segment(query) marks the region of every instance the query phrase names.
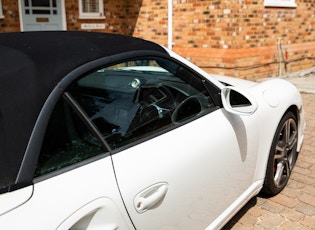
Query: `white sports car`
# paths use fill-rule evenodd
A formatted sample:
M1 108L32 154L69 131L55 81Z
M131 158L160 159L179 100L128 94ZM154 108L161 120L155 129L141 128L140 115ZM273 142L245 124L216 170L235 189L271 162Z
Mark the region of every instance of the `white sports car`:
M285 80L277 79L256 83L238 79L210 75L172 52L152 42L121 35L81 32L26 32L24 33L0 33L0 229L64 230L69 229L216 229L223 227L229 220L251 198L261 191L273 195L282 191L288 181L302 144L305 124L301 97L297 89Z

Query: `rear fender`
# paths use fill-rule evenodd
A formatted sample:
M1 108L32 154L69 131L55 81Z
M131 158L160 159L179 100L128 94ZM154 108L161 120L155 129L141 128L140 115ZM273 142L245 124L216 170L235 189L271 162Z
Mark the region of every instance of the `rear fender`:
M6 213L24 204L25 203L32 197L34 188L32 184L31 186L26 187L10 192L5 193L0 195L0 217Z
M126 223L126 222L118 210L118 209L112 200L106 197L102 197L90 202L75 212L70 216L62 223L58 226L57 230L64 230L69 229L74 230L78 230L85 229L83 230L96 229L129 229L132 227Z

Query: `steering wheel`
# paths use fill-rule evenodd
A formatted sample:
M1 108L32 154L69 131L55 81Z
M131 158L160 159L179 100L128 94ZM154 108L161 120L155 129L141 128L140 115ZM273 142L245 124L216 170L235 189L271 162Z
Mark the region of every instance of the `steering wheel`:
M176 107L176 102L173 95L169 89L165 86L153 86L148 94L138 102L142 103L141 104L140 119L148 120L152 120L156 118L163 118L165 114L172 110ZM145 117L149 114L151 114L151 119L145 119ZM153 108L156 111L152 111Z
M200 101L199 101L198 97L194 96L190 96L181 102L175 109L172 115L172 121L175 123L179 123L185 120L195 116L199 114L202 110L202 106Z

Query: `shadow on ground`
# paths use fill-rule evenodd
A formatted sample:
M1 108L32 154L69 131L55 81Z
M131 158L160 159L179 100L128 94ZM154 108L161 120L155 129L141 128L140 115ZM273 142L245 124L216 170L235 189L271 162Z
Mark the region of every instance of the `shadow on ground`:
M266 198L270 198L272 196L263 193L261 192L256 196L249 200L249 201L233 218L221 229L224 230L228 230L233 228L233 227L252 207L256 206L258 197L266 199Z

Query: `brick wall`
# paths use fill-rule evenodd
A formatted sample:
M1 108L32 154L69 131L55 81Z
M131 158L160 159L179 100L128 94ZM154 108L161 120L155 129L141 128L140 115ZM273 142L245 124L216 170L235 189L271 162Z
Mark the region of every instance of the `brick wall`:
M68 0L64 2L66 7L66 12L67 30L82 30L80 26L84 23L105 23L105 29L99 30L94 30L92 31L105 32L127 34L132 35L131 33L132 29L128 29L129 27L133 27L137 19L137 10L140 6L141 1L137 4L138 3L133 4L129 4L128 1L122 0L104 0L104 11L105 19L80 19L79 17L78 0Z
M0 32L13 32L20 31L20 23L19 12L18 1L14 0L2 0L2 4L4 19L0 19Z
M285 62L280 58L277 41L281 36L283 52L287 50L289 58L287 63L281 65L282 75L293 72L315 66L315 0L296 0L297 8L265 8L262 0L173 0L173 50L203 68L207 71L241 78L254 79L262 77L277 76L279 72L279 61ZM168 35L168 27L167 0L104 0L104 7L105 19L79 19L78 0L65 0L67 30L81 30L82 23L105 23L105 29L95 31L103 32L120 33L140 37L154 41L167 47ZM20 31L18 1L14 0L2 0L5 19L0 19L0 32Z
M296 0L298 8L265 8L262 0L241 0L237 1L225 0L208 0L203 1L193 0L173 0L173 39L174 43L173 50L210 72L248 79L254 79L262 77L275 76L279 75L279 57L278 38L282 38L282 50L288 52L289 62L280 66L282 75L289 73L315 66L315 2L311 0ZM148 39L155 41L163 45L167 45L167 0L156 1L152 0L143 0L137 23L133 34Z

